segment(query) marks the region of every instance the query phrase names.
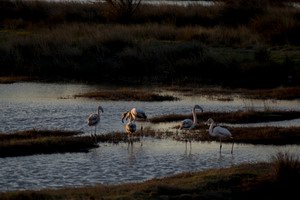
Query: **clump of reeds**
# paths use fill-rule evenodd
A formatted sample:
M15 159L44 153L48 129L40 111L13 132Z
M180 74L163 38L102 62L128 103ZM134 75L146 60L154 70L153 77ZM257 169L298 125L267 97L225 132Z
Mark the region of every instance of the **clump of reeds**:
M297 183L299 181L300 177L300 162L299 158L296 154L292 154L288 152L280 152L278 153L272 157L273 161L274 178L275 184L275 189L278 190L283 197L293 197L298 194L299 186Z

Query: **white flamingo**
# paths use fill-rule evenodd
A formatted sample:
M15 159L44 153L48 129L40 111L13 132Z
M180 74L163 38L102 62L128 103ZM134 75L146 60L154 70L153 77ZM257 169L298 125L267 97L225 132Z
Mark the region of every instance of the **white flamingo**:
M196 110L201 110L199 111L203 112L203 108L201 106L197 105L195 105L192 110L193 120L191 119L185 119L181 121L179 128L179 130L191 130L196 126L197 122ZM191 148L191 136L189 132L188 137L188 141L187 139L185 140L186 142L189 141L190 145Z
M97 113L93 113L88 116L87 121L88 125L91 126L95 126L95 130L94 134L95 140L97 140L96 135L96 128L100 121L100 111L102 111L102 114L104 112L102 106L98 106L98 110L97 110L98 112ZM91 137L93 137L93 133L91 133Z
M223 127L219 126L215 126L214 120L210 118L209 118L206 123L208 126L209 124L209 135L213 137L218 137L220 141L220 152L221 154L222 142L222 138L231 138L232 140L232 145L231 154L233 153L233 149L234 143L233 138L231 132L227 129Z

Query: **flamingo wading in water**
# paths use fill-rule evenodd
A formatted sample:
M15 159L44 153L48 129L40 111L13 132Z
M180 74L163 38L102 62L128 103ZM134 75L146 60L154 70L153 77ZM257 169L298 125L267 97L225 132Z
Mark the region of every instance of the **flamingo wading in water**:
M147 116L143 110L138 108L132 108L131 110L126 112L122 113L122 123L124 123L124 119L127 120L130 118L131 118L131 120L135 122L135 120L143 120L143 121L147 119ZM143 130L142 121L141 124L141 136L143 136ZM141 146L143 143L144 142L141 142Z
M197 105L195 105L192 110L193 120L191 119L185 119L182 121L181 121L179 129L182 130L191 130L196 126L197 122L196 110L201 110L199 111L203 112L203 108L201 106ZM190 145L191 147L191 139L189 134L189 139ZM187 143L187 140L186 141Z
M132 144L133 143L132 139L133 135L136 131L136 126L135 121L134 121L132 116L130 114L130 116L126 118L126 120L129 119L129 121L130 122L126 123L125 128L125 130L127 134L128 140L128 144Z
M93 113L88 116L87 121L88 125L91 126L95 126L95 130L94 134L95 140L97 139L96 136L96 128L100 121L100 110L103 113L104 112L102 106L98 106L98 110L97 110L98 112L97 113ZM93 133L91 133L91 137L93 137Z
M234 143L233 138L231 132L227 129L223 127L219 126L215 126L214 120L210 118L209 118L206 123L208 126L209 124L209 135L213 137L218 137L220 141L220 152L221 154L222 142L222 138L231 138L232 140L232 145L231 154L233 153L233 149Z

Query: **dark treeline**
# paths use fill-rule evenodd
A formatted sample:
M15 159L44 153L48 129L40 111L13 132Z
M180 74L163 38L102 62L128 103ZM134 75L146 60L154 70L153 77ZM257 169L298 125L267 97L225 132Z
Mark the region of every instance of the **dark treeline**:
M228 0L217 3L213 6L189 5L185 7L174 5L150 5L141 3L137 10L126 17L118 15L109 4L101 2L88 3L76 2L61 2L0 0L0 76L27 76L53 80L72 80L113 83L129 83L196 84L209 84L236 87L249 87L253 88L272 87L296 85L300 85L300 55L299 51L300 39L300 9L292 6L285 1L249 0Z

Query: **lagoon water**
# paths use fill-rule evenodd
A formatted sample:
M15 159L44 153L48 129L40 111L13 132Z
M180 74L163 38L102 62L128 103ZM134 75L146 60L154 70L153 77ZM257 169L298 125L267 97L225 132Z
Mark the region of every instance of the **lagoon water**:
M73 153L29 156L8 158L0 158L0 191L5 191L64 187L69 186L73 187L100 184L116 184L128 182L138 182L188 171L198 171L212 168L227 167L247 162L269 161L271 157L280 151L286 151L299 155L300 149L299 145L276 146L268 145L255 145L235 144L233 156L230 152L231 144L224 144L221 156L218 151L219 144L214 142L192 142L192 150L183 143L169 139L161 139L146 138L143 146L135 142L133 148L128 148L127 143L114 144L100 143L100 147L92 150L88 153ZM103 134L115 131L124 131L124 125L121 121L121 113L133 107L139 107L146 111L148 117L174 113L187 114L191 112L191 108L196 104L201 105L205 111L231 111L251 109L260 110L268 109L285 110L300 110L300 100L289 101L257 100L242 99L237 96L233 97L231 101L220 101L218 95L214 98L196 95L191 97L183 96L179 93L153 88L148 89L164 94L171 94L177 96L181 99L177 101L155 102L115 101L107 101L79 98L72 98L76 94L96 90L97 86L93 86L81 84L26 83L15 83L13 84L0 84L0 133L12 133L16 131L33 129L66 130L72 130L81 131L85 134L90 134L92 129L86 124L86 119L89 114L97 111L97 106L101 105L104 109L98 129L98 134ZM252 124L252 126L268 125L273 126L300 126L300 120L295 120L258 124ZM173 130L173 124L154 125L148 123L144 126L155 126L155 128Z

